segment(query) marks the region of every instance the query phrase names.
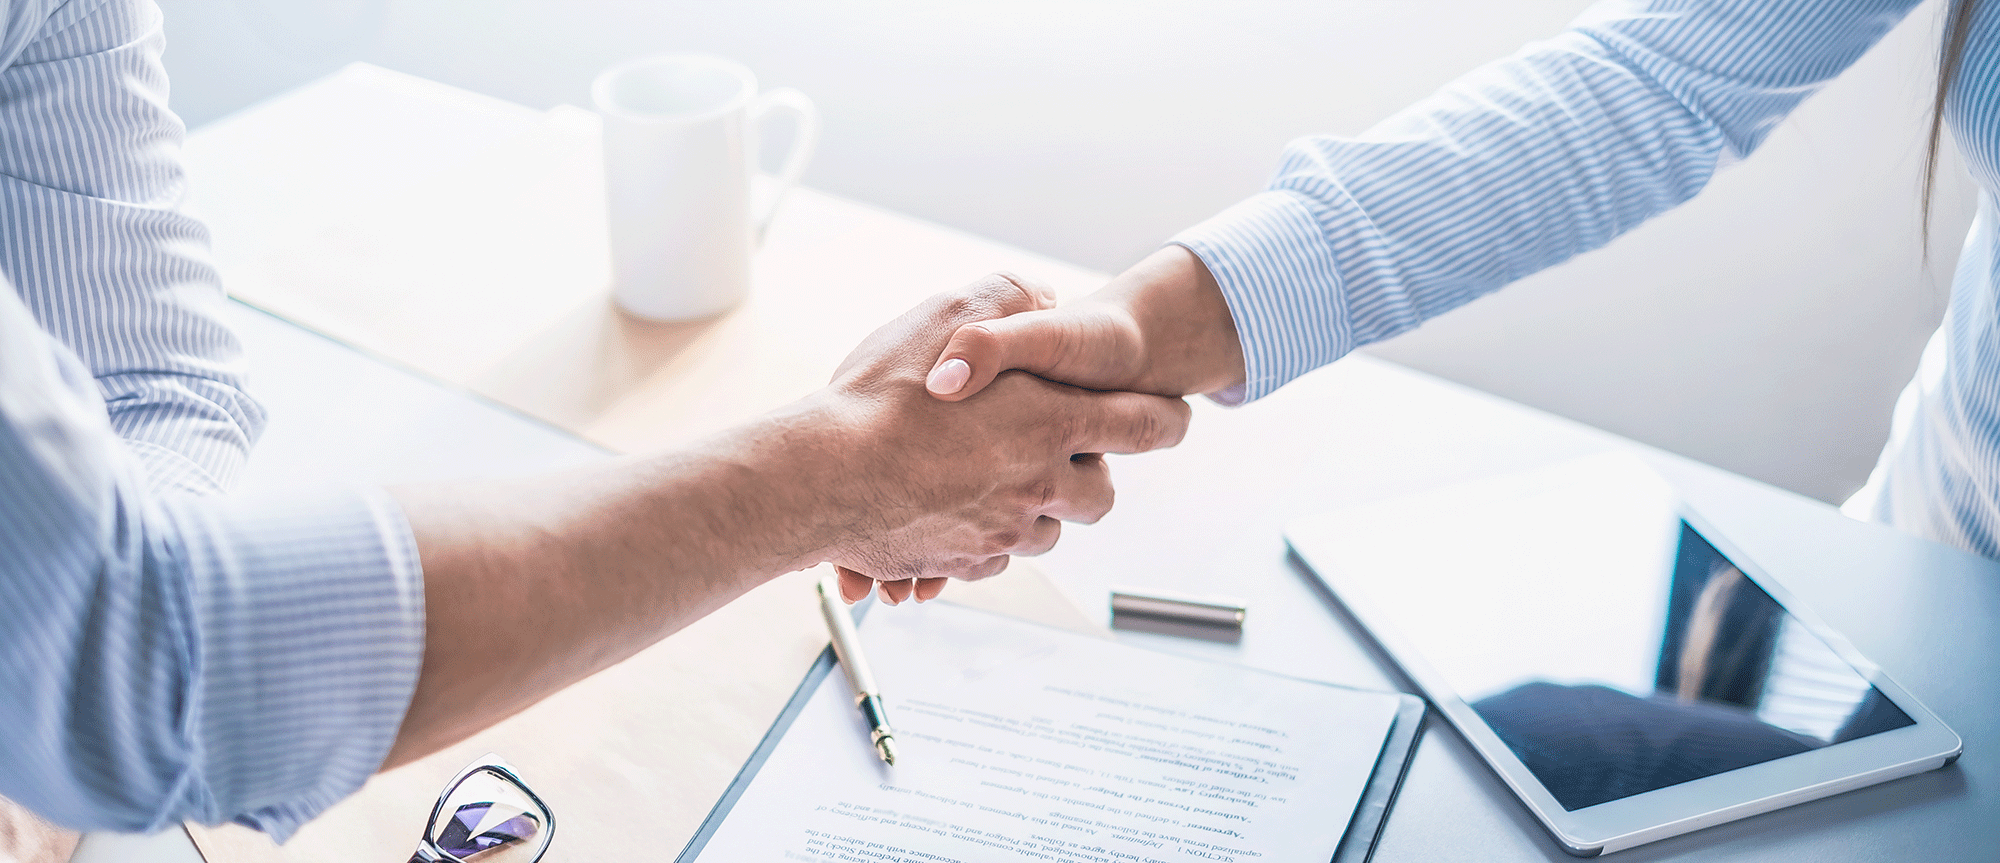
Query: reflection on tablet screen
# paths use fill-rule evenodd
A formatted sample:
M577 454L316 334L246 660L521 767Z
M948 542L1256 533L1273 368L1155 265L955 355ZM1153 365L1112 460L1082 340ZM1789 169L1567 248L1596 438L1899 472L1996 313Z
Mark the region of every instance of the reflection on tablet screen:
M1613 685L1602 681L1581 682L1558 667L1546 668L1547 676L1524 680L1495 693L1468 692L1474 709L1566 809L1574 810L1914 723L1684 521L1679 523L1677 551L1660 574L1667 608L1650 686Z
M1591 466L1576 473L1524 479L1492 491L1440 495L1348 514L1335 553L1352 578L1344 587L1373 608L1451 693L1464 701L1564 809L1574 811L1916 723L1758 583L1689 521L1672 490L1644 469Z

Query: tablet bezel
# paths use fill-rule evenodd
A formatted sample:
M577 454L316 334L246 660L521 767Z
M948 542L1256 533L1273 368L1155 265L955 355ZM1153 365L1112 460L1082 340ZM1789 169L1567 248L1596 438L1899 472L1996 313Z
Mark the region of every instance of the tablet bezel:
M1318 539L1342 517L1338 512L1295 521L1284 532L1293 551L1351 617L1451 723L1569 853L1591 857L1948 764L1962 750L1962 740L1908 692L1894 682L1701 515L1676 496L1677 515L1914 721L1911 725L1571 811L1564 809L1476 712L1420 654L1383 611L1369 606L1365 589L1353 589L1351 580L1362 576L1338 566L1337 543Z

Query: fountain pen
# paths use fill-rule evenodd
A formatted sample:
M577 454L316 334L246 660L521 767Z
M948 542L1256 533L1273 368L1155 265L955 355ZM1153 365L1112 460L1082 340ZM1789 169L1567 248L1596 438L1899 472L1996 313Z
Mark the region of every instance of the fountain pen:
M840 593L835 575L827 574L818 583L821 609L829 630L835 654L853 689L856 705L869 725L871 739L881 760L892 767L895 763L896 755L893 737L877 686L861 648L856 626Z

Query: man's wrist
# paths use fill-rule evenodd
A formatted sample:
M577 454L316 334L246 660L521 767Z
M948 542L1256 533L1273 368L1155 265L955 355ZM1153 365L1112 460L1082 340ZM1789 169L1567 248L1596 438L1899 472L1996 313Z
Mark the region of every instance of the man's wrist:
M920 466L926 459L912 449L922 437L882 395L856 392L835 384L778 410L741 431L746 463L754 466L744 490L773 503L763 514L772 523L790 526L770 537L772 547L781 551L773 575L852 557L859 549L929 513L938 503L927 499L945 479ZM901 383L923 398L920 381L913 377Z
M826 389L779 409L733 433L731 445L738 453L729 460L741 467L732 497L757 510L755 523L775 527L768 538L770 576L807 568L834 558L856 529L855 520L863 516L865 492L857 487L862 471L854 464L856 443L863 421L854 406L843 404L837 391Z

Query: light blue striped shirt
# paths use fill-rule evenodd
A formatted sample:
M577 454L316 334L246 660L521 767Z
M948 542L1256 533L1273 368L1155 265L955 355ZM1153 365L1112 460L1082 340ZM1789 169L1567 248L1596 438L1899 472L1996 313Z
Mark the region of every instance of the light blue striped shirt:
M202 226L175 210L184 185L177 157L183 127L167 109L159 11L137 0L0 0L0 792L71 828L152 830L183 820L240 821L281 836L360 786L385 757L414 686L423 649L422 589L413 542L397 508L380 491L306 491L280 502L223 497L264 421L259 405L245 394L239 347L213 314L222 299Z
M1247 385L1223 401L1255 399L1355 348L1399 333L1506 284L1599 246L1698 193L1719 168L1748 156L1792 109L1853 63L1916 5L1912 0L1617 0L1593 6L1566 32L1470 73L1356 138L1312 137L1290 143L1270 188L1175 238L1204 260L1228 298L1247 357ZM1946 118L1981 190L1979 212L1958 265L1949 311L1897 407L1891 437L1867 486L1848 511L1989 556L2000 556L2000 318L1996 318L1996 279L2000 279L2000 97L2000 3L1983 2L1975 14L1960 75L1948 95Z
M200 227L177 213L179 125L165 109L157 10L129 0L0 0L0 268L15 290L0 290L0 729L0 791L70 826L145 830L181 819L243 821L281 836L360 785L386 754L416 678L422 640L422 583L406 525L380 493L329 491L273 502L220 497L262 420L244 391L234 343L207 311L220 298ZM1904 14L1912 2L1661 2L1600 5L1567 33L1472 74L1358 139L1311 138L1292 144L1272 189L1179 237L1215 271L1234 310L1250 367L1244 398L1260 397L1301 373L1604 242L1695 194L1722 163L1747 155L1788 111L1852 62ZM1898 409L1897 430L1871 485L1879 517L1992 555L1999 522L2000 345L1994 345L1995 187L2000 121L1989 90L2000 83L1992 14L1982 14L1949 115L1985 194L1961 264L1950 314Z

